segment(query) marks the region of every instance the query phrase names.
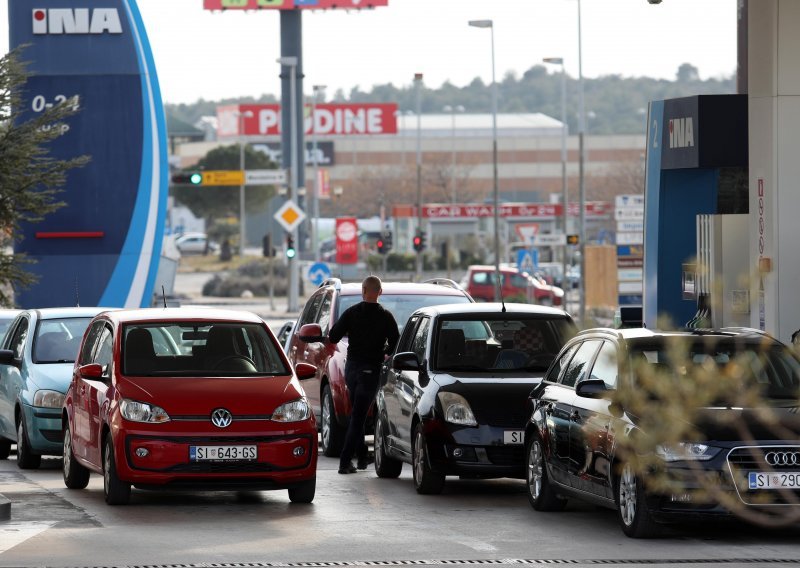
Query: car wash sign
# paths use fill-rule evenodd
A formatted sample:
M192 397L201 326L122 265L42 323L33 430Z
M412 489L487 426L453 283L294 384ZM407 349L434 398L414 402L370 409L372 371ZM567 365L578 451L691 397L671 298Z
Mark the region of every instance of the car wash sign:
M21 121L32 119L53 106L67 101L77 107L78 113L65 122L62 135L48 146L51 156L62 160L86 154L91 159L87 166L70 171L58 199L66 204L37 223L23 223L18 250L36 262L26 269L39 278L36 284L20 293L15 300L23 307L42 307L80 304L134 307L151 305L160 258L167 194L166 128L153 58L135 0L39 0L35 2L9 1L10 48L23 46L22 59L28 62L31 74L25 86Z

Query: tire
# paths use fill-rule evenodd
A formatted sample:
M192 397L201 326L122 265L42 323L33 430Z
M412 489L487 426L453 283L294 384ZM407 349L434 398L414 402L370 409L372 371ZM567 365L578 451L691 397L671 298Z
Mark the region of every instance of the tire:
M644 486L641 480L629 464L625 464L616 481L616 496L618 516L622 530L630 538L647 538L657 535L661 530L652 518L651 514L646 504Z
M425 436L423 430L423 425L419 421L414 431L414 443L412 455L413 477L415 489L420 494L440 494L443 489L445 481L445 474L435 471L430 467Z
M563 510L568 501L558 496L549 481L541 440L537 434L530 438L526 451L527 460L526 477L527 496L532 507L538 511L546 512Z
M90 476L90 471L75 460L72 450L71 443L71 435L69 426L66 426L64 430L63 455L63 463L62 470L65 486L70 489L83 489L88 485Z
M339 424L335 414L335 408L333 402L331 389L329 385L324 386L322 398L321 421L322 445L323 455L327 457L339 457L344 441L345 431Z
M6 459L9 457L12 443L10 440L4 438L0 438L0 459Z
M123 505L129 502L131 490L131 485L120 480L117 475L112 437L111 433L108 433L104 444L103 463L104 495L107 505Z
M18 426L17 433L17 464L20 469L38 469L41 464L41 456L32 452L25 425L24 420L21 416Z
M315 477L293 488L288 489L289 498L292 503L307 504L311 503L315 497L316 477Z
M376 473L380 478L397 478L401 472L403 463L400 461L387 455L386 450L386 443L384 434L385 426L384 421L379 412L376 418L374 440L374 452L375 460L374 465Z

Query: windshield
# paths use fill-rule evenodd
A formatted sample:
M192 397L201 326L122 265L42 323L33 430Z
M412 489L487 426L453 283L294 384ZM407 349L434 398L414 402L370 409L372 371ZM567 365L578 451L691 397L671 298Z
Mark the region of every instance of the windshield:
M762 396L777 399L794 399L800 394L800 360L782 345L750 340L745 342L734 338L726 338L722 340L705 338L681 342L680 338L656 345L635 345L630 348L631 365L635 376L642 373L641 364L656 372L661 372L673 377L694 377L696 372L709 372L717 374L722 378L735 378L742 386L758 386Z
M123 373L129 375L173 375L177 376L192 375L216 376L241 375L283 375L290 374L279 352L279 348L271 339L265 328L261 325L244 323L180 322L129 325L124 328L123 361Z
M91 320L90 316L78 318L67 318L40 320L37 329L33 345L33 362L40 364L65 363L74 363L78 353L83 335Z
M388 294L384 292L380 297L379 303L393 315L398 325L398 329L401 333L410 315L419 308L438 305L470 303L470 299L464 295L434 295L412 294ZM343 311L362 300L361 295L340 296L337 318Z
M436 351L435 368L440 371L545 372L562 346L574 333L574 325L566 318L523 317L519 315L505 316L498 314L497 318L475 317L441 318L434 347Z

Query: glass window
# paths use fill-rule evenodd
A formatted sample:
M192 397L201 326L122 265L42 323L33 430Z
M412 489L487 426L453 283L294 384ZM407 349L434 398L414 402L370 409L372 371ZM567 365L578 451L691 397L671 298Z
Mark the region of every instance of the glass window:
M320 291L313 296L308 302L299 321L299 326L315 322L318 311L323 298L324 292Z
M80 355L79 363L82 365L91 363L91 359L96 341L104 327L104 323L101 321L96 321L91 327L87 335L86 341L84 343Z
M64 318L43 320L39 320L33 346L33 360L37 363L73 363L77 357L83 335L91 320L90 316L78 318Z
M607 388L612 389L616 387L618 376L618 367L617 348L612 342L604 341L593 366L590 378L603 380Z
M28 334L29 322L27 318L23 317L19 321L16 327L12 338L8 348L14 353L14 359L21 359L23 354L26 339Z
M518 274L511 274L510 280L511 286L518 288L527 288L529 284L528 277Z
M430 322L430 318L423 318L417 328L412 345L411 349L417 356L420 362L424 361L426 358L426 348Z
M561 379L561 385L573 387L575 384L584 378L587 370L587 366L591 361L594 355L602 342L599 340L589 340L582 343L569 363Z
M545 380L555 383L559 381L559 376L566 367L579 346L579 344L575 344L568 349L563 355L556 360L545 377Z
M471 303L470 299L465 295L460 294L456 295L399 294L392 294L384 292L380 297L379 303L393 315L398 325L398 329L401 333L411 314L419 308L436 305ZM340 297L338 309L339 316L346 309L361 300L361 296L349 295Z
M410 319L403 332L398 343L397 350L398 353L411 351L415 328L421 316L412 316Z
M111 329L107 326L104 326L101 332L97 343L98 345L94 355L93 362L103 366L104 374L107 374L109 365L110 365L113 359L113 337Z
M318 321L323 335L327 335L330 322L331 315L332 293L327 293L322 301L318 317Z
M124 328L124 340L122 352L123 373L130 375L184 376L189 375L212 376L284 375L290 373L281 356L280 346L276 344L263 326L257 324L228 322L213 323L205 322L166 322L129 325Z

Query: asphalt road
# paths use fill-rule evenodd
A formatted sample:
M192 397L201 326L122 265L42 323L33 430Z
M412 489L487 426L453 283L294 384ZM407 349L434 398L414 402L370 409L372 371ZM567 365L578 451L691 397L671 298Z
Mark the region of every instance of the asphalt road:
M646 564L761 565L798 562L800 555L800 529L758 529L739 523L687 525L670 531L664 538L647 541L630 540L620 532L614 512L572 502L563 513L535 513L528 504L522 480L467 481L449 478L442 496L419 496L414 490L408 465L397 480L379 480L372 469L352 475L338 475L336 459L320 458L316 500L310 505L290 505L286 491L243 493L171 493L134 491L130 505L110 508L103 501L101 476L93 476L86 490L67 490L62 483L60 459L51 458L39 470L20 472L13 460L0 460L0 492L12 501L12 520L0 524L0 566L138 566L230 566L245 567L276 566L321 567L492 564L642 565Z

